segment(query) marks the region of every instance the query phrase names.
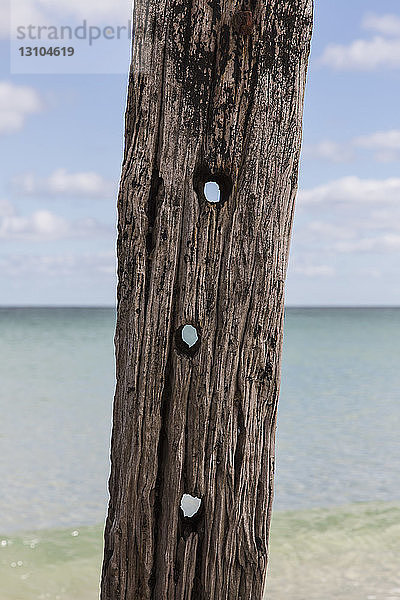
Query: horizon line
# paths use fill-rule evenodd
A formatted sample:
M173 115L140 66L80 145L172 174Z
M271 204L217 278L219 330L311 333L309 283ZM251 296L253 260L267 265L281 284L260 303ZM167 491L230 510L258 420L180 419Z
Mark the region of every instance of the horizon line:
M117 304L4 304L0 304L0 309L31 309L35 308L50 309L117 309ZM400 304L285 304L284 308L287 309L356 309L375 309L400 308Z

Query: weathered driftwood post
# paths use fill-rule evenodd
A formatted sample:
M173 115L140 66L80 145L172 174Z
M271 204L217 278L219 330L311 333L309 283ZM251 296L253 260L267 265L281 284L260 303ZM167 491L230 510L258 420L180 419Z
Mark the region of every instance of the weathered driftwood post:
M304 88L312 24L312 0L249 0L248 4L231 0L135 0L133 58L130 79L126 123L126 144L119 201L118 259L119 263L118 316L116 337L117 385L115 398L109 511L106 527L101 600L261 600L266 573L274 470L274 441L279 381L285 275L297 182ZM219 186L219 198L209 196L210 181Z

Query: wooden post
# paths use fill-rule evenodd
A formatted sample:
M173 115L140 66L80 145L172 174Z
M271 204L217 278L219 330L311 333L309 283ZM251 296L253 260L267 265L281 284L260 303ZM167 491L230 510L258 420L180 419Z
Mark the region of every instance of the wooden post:
M248 4L229 0L135 0L133 52L126 119L126 143L119 200L118 273L118 315L116 335L117 384L114 408L109 511L106 526L101 599L109 600L262 600L267 565L269 528L273 490L275 425L279 387L285 277L297 182L304 89L312 25L312 0L249 0ZM211 181L220 198L207 196Z

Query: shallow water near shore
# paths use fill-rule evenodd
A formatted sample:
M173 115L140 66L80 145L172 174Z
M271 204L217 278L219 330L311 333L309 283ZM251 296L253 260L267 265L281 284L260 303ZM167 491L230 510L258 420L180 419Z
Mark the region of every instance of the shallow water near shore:
M273 519L270 548L271 555L265 600L395 600L400 598L399 542L400 538L400 505L377 503L368 503L333 509L315 509L307 511L276 512ZM0 575L2 600L97 600L102 548L103 526L87 526L62 530L47 530L11 536L0 536Z
M271 529L270 562L266 600L397 600L400 596L400 504L361 503L338 508L282 513L275 513Z
M282 380L278 422L275 501L272 528L268 600L400 600L400 471L397 466L400 453L400 369L400 309L379 309L288 309L286 314ZM0 600L89 600L98 598L103 523L106 510L109 442L114 378L113 339L115 320L114 309L0 309L0 420Z

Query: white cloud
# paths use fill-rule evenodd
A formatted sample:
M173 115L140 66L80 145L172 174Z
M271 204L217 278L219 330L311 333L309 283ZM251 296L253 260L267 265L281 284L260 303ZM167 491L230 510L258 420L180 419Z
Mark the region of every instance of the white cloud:
M337 163L344 162L349 162L356 158L356 149L373 151L375 160L382 162L394 162L400 160L400 130L393 129L393 130L375 132L371 134L356 137L346 142L339 143L328 140L324 140L315 144L309 144L304 146L304 156L307 158L313 158L326 160Z
M334 223L321 221L313 221L309 223L307 228L310 233L314 234L314 236L326 238L345 239L353 239L356 235L356 230L347 226L339 225Z
M382 255L386 258L376 258L382 265L384 260L389 264L396 262L395 257L400 249L400 179L395 178L381 180L363 179L353 176L340 179L299 192L299 201L295 224L294 243L297 270L307 272L308 267L323 265L333 266L337 273L340 269L338 265L339 257L351 253L356 254L369 253L370 257Z
M27 217L20 216L15 214L3 218L0 223L0 238L11 239L29 239L33 240L58 239L67 235L69 229L67 221L47 211L38 211Z
M380 36L376 36L369 40L358 39L348 45L332 44L328 45L320 59L320 64L331 67L337 70L359 70L370 71L379 68L383 68L396 69L400 67L400 39L388 39Z
M331 277L335 275L335 270L332 266L323 264L324 265L317 265L309 264L307 265L295 264L289 269L292 273L308 277Z
M400 17L394 14L388 14L378 15L374 13L368 13L364 18L362 24L364 28L378 32L386 36L400 36Z
M400 248L400 234L388 233L379 236L362 238L354 241L343 241L335 243L335 248L340 252L348 253L359 252L384 251L398 251Z
M400 161L400 151L382 149L381 151L377 151L374 156L375 160L379 162L384 163L396 162Z
M12 182L15 190L20 193L27 195L56 196L70 196L100 198L110 198L115 192L115 184L94 172L68 173L66 169L61 168L56 170L48 178L39 178L32 174L26 174L16 177Z
M99 224L95 219L82 219L74 221L70 221L51 212L46 210L38 210L26 216L20 215L10 203L3 200L0 204L0 239L40 241L56 240L66 238L73 238L90 237L110 233L112 229Z
M400 159L400 130L391 130L387 131L381 131L368 135L358 137L353 140L353 144L357 147L374 151L376 159L383 162L388 162L395 161Z
M358 137L354 139L354 144L360 147L370 149L381 149L400 150L400 130L391 130L387 131L382 131L378 132L368 135Z
M4 199L0 199L0 219L11 216L15 213L14 208L8 200Z
M315 144L309 144L304 146L304 154L306 157L322 159L337 163L348 162L354 158L354 154L352 150L349 146L328 140L324 140Z
M355 176L349 176L309 189L299 191L299 201L300 205L325 203L326 204L372 204L376 206L380 204L389 203L400 204L400 178L390 178L385 180L367 179L361 179Z
M44 108L39 95L33 88L26 86L19 86L7 81L0 81L0 134L11 133L22 129L26 119L30 115L40 112Z
M115 252L109 252L107 253L101 253L78 255L73 254L51 255L19 254L13 254L0 256L0 271L5 274L16 278L42 275L62 277L75 276L81 273L92 276L94 275L110 277L115 276L116 266Z
M328 44L319 60L320 64L339 70L355 70L370 71L376 69L396 69L400 67L400 17L396 15L367 13L364 17L361 27L375 32L374 36L368 39L357 39L348 44Z

